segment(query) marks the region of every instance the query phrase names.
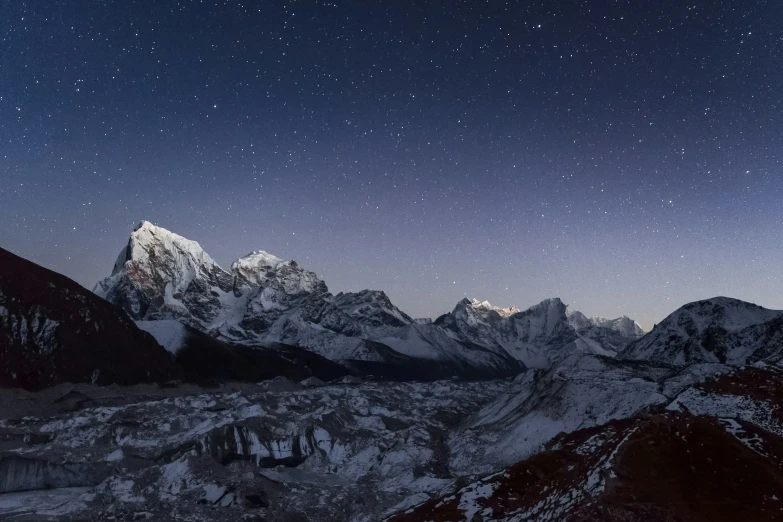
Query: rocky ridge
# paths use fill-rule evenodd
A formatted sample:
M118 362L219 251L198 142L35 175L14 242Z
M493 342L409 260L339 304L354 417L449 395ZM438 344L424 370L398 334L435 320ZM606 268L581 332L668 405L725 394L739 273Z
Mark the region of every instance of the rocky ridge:
M774 359L783 356L783 311L770 310L751 303L724 297L718 297L687 304L671 314L653 328L651 332L639 340L628 345L621 353L622 358L636 360L652 360L680 366L694 363L713 362L734 365L745 365L764 360Z
M438 318L434 324L443 328L455 335L468 339L477 344L505 349L530 368L548 368L574 353L588 353L610 356L614 356L628 344L642 336L644 332L636 323L625 317L613 320L589 319L579 312L570 310L558 297L544 301L526 310L495 308L487 302L464 299L458 303L453 311Z
M0 248L0 358L2 365L0 372L0 387L18 387L35 390L67 381L82 382L133 384L141 382L162 382L180 377L181 373L171 356L149 335L141 330L120 310L94 295L70 279L32 263Z

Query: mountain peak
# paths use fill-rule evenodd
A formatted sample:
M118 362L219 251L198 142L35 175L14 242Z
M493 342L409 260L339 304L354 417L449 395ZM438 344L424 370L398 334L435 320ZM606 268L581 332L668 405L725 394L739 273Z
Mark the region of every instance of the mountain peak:
M564 317L566 316L567 307L563 301L558 297L554 297L552 298L548 298L543 300L539 303L531 307L528 311L543 310L547 310L551 313L555 313Z
M771 319L782 314L781 311L766 309L753 303L746 302L741 300L722 296L688 303L668 316L659 326L683 325L684 321L692 322L694 327L700 330L713 325L730 331L739 329Z
M393 306L390 299L384 291L380 290L375 290L366 289L355 292L339 292L335 297L338 301L345 302L377 303L386 306Z
M214 316L219 306L217 294L200 295L199 291L205 289L225 291L231 290L231 278L204 250L198 242L187 239L148 221L142 221L131 233L128 242L118 256L110 276L97 284L93 292L124 309L133 319L168 317L182 318L189 321L195 318L204 321ZM199 304L191 304L191 299Z
M139 224L134 227L133 232L135 232L143 228L159 228L150 222L146 220L143 220L139 222Z
M257 250L251 252L245 256L234 261L231 265L231 270L235 275L239 275L243 277L254 284L258 284L265 279L267 272L274 270L286 262L279 258L262 250Z
M516 313L520 311L518 307L505 307L507 308L493 306L488 300L480 301L474 297L470 302L470 306L475 309L491 310L496 312L503 317L507 317Z
M386 326L401 327L412 323L413 319L396 307L391 301L384 291L364 289L358 292L338 293L333 299L334 304L357 321L368 326Z
M481 301L475 298L463 298L458 302L451 314L466 313L469 308L473 312L484 313L492 311L497 313L502 317L507 317L521 311L517 308L512 306L512 307L503 308L494 306L487 300Z
M161 227L155 225L148 221L141 221L131 234L128 246L125 254L126 260L149 261L150 257L155 258L166 252L183 261L196 265L202 265L211 268L219 266L204 250L198 242L186 238Z
M687 304L682 308L689 307L716 306L727 307L753 309L764 309L758 305L738 299L724 296L717 296L711 298L695 301Z
M721 296L687 304L678 309L654 327L652 331L636 342L629 345L623 354L624 358L649 360L677 365L683 365L705 362L717 362L742 365L754 362L779 351L779 324L783 319L783 311L767 309L754 304L736 299Z

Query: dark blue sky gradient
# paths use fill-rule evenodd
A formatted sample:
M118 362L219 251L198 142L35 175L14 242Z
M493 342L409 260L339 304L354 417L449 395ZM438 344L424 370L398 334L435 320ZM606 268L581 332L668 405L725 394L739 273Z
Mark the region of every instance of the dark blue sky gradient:
M783 3L775 1L661 2L247 2L4 2L0 3L0 245L90 286L107 274L133 225L143 218L199 241L224 267L254 248L296 260L321 275L333 291L379 287L412 316L437 316L466 295L522 308L557 295L591 315L631 315L648 327L684 302L724 294L783 309Z

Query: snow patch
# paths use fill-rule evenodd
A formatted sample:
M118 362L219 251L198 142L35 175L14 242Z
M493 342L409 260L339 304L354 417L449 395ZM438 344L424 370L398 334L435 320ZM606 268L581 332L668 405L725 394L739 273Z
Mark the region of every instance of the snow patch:
M142 320L136 321L136 325L141 329L151 334L161 346L171 353L175 354L184 348L187 335L187 329L183 324L175 320Z

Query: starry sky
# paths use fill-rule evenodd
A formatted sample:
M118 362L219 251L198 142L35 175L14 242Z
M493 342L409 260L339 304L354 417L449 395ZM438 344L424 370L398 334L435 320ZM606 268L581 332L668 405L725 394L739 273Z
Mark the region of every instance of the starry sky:
M555 295L590 315L635 317L647 329L685 302L723 294L783 309L783 2L775 1L409 1L204 2L0 1L0 245L90 287L107 274L134 225L144 218L198 242L223 266L254 249L263 249L318 272L333 292L383 288L396 304L413 316L438 316L466 296L524 308Z

